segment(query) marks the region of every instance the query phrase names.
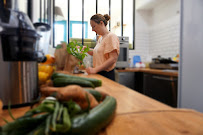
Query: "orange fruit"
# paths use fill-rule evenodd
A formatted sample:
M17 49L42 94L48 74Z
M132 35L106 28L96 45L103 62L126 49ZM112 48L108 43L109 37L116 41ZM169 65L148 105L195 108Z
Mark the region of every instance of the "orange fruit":
M55 62L55 57L49 54L45 55L45 56L47 60L43 63L40 64L54 64Z

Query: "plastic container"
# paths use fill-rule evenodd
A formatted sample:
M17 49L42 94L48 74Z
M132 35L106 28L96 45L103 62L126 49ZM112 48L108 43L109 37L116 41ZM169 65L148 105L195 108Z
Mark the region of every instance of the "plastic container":
M135 67L136 63L140 63L141 61L141 59L139 55L135 55L134 57L133 55L133 67Z
M39 41L38 50L39 51L43 52L44 54L48 54L48 52L50 41L51 28L50 25L43 23L34 23L34 26L38 34L42 36L41 37Z

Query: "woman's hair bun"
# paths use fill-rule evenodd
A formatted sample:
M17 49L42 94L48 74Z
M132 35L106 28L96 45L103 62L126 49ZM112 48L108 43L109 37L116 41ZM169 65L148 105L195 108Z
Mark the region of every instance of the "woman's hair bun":
M108 21L110 20L110 16L108 14L104 14L105 20Z

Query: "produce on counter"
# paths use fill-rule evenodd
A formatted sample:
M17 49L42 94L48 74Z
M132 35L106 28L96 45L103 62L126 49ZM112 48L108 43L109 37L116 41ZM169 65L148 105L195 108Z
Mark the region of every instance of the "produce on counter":
M98 103L94 96L90 93L86 91L81 87L77 85L71 85L69 86L63 87L57 88L59 87L51 87L47 86L43 87L40 88L41 94L45 96L49 96L57 92L56 97L59 101L65 101L72 100L78 104L79 104L82 109L87 109L88 107L92 108L98 105Z
M55 56L56 68L57 70L61 70L66 71L70 73L73 73L75 67L82 64L84 65L83 59L87 56L87 52L89 51L89 47L83 48L83 45L79 43L76 41L73 42L68 43L64 42L61 42L61 44L57 45L55 52Z
M83 61L86 56L87 56L87 52L89 51L89 47L87 45L84 49L83 46L83 45L79 43L75 40L76 41L71 42L68 44L67 45L67 52L77 58L80 62L79 64L82 63L80 64L84 64Z
M44 72L38 71L38 75L39 83L40 85L45 83L49 78L49 77L48 73Z
M92 89L83 89L86 91L92 94L98 102L105 100L104 99L107 95L107 94L101 91L96 90Z
M55 62L55 57L50 54L46 54L45 56L45 60L42 62L40 63L43 64L54 64Z
M38 64L38 73L39 85L46 83L47 80L50 79L50 78L52 75L54 71L54 66L52 65L42 64Z
M50 55L51 54L46 54L45 57L45 61L40 63L38 63L38 73L39 85L46 83L47 80L50 79L50 78L53 73L55 69L55 65L54 67L55 60L54 56Z
M92 87L92 88L101 86L102 85L102 81L97 79L92 78L88 78L76 76L60 73L55 72L54 74L53 72L51 79L53 80L54 84L54 86L58 87L62 86L61 87L72 84L75 84L86 87ZM61 78L63 79L60 79Z
M77 103L70 99L66 100L59 100L52 98L48 98L44 99L41 103L25 113L22 117L16 119L12 122L10 122L0 128L0 134L3 135L60 135L93 135L98 132L109 124L113 118L115 113L116 107L116 102L115 98L108 95L106 95L100 103L95 107L90 110L88 109L82 109ZM89 102L89 97L85 99ZM75 85L71 88L76 87ZM94 90L89 90L92 91Z
M1 114L3 106L3 104L1 100L0 101L0 114Z
M55 87L61 87L74 84L79 85L85 87L90 87L94 88L95 87L92 82L84 80L82 80L71 78L55 78L53 81L54 88Z
M75 117L71 120L72 122L72 133L75 135L93 135L100 130L110 123L114 117L115 112L116 108L116 102L115 98L114 98L110 96L106 96L102 103L101 103L97 106L91 110L90 111L89 113L84 113Z

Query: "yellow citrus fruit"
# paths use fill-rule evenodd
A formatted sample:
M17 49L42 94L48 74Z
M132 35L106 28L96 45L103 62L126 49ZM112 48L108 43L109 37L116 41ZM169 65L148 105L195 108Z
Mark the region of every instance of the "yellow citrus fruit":
M38 78L40 82L46 82L48 80L49 74L44 72L38 72Z

